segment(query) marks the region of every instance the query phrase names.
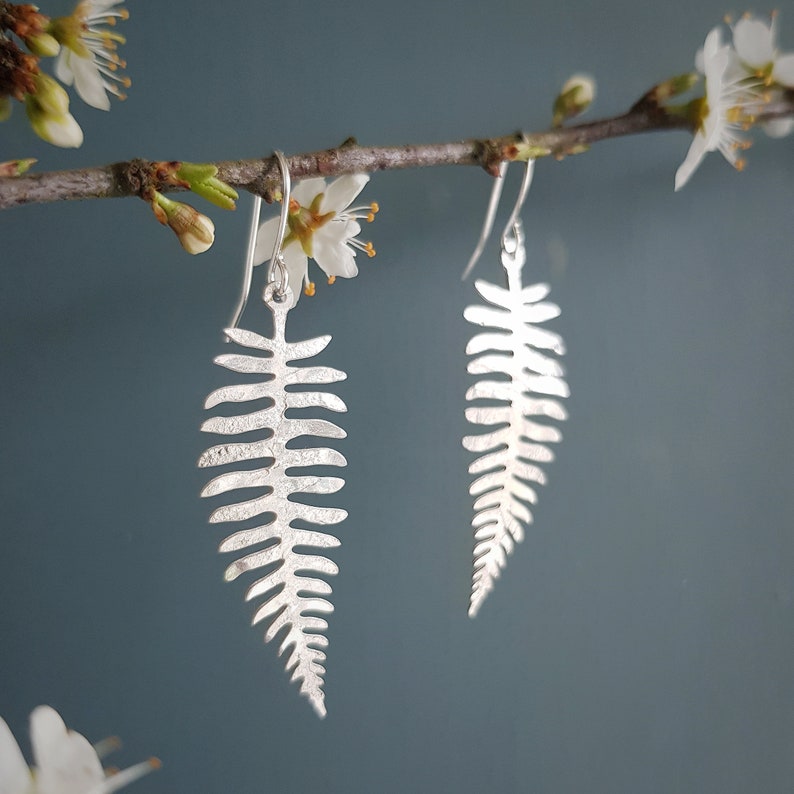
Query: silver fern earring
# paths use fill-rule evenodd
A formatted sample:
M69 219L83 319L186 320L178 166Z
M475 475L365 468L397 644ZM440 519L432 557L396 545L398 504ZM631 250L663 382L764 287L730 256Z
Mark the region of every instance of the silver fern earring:
M243 489L254 497L216 508L209 518L210 523L245 522L249 525L223 539L218 550L223 553L245 552L227 567L224 578L229 582L251 571L265 574L248 586L246 601L265 597L254 613L252 624L268 621L265 643L280 635L279 655L286 653L286 668L320 717L325 717L324 683L327 640L325 615L334 611L328 598L332 587L319 575L332 576L339 572L335 563L320 554L306 552L306 547L325 549L340 545L338 538L319 530L303 528L305 524L321 526L337 524L347 518L346 510L305 504L295 499L302 494L330 494L342 489L344 479L312 473L315 466L346 466L345 456L333 449L300 444L301 448L287 448L289 441L301 437L345 438L346 433L334 423L321 419L286 416L291 409L323 409L345 413L345 403L336 395L320 391L286 391L286 387L333 383L347 378L344 372L324 366L293 366L288 363L310 358L324 350L332 338L328 335L304 341L286 342L284 329L293 298L282 251L290 196L289 166L282 153L276 152L283 183L280 225L262 298L273 318L273 335L269 338L235 327L246 304L248 287L244 287L230 327L225 332L228 340L255 353L219 355L214 363L234 372L260 376L212 392L204 402L207 410L220 404L267 400L269 405L246 414L214 417L203 422L201 431L226 435L246 434L248 440L209 447L199 458L198 467L227 466L231 469L209 481L200 496L212 497ZM246 262L246 284L250 285L260 205L255 202Z
M491 306L468 306L463 313L466 320L478 326L494 329L473 335L467 346L468 373L484 377L468 389L465 399L473 404L466 408L465 417L470 423L496 429L463 438L463 447L480 455L469 467L469 473L476 476L468 491L474 498L474 526L473 581L468 616L475 617L507 562L507 557L524 537L524 526L532 522L532 514L527 504L536 504L535 484L544 484L547 477L538 464L553 461L554 454L547 444L561 441L561 433L556 427L535 420L537 416L561 421L567 418L566 410L557 399L570 396L561 364L544 350L560 356L566 351L561 336L537 325L560 315L559 306L543 300L551 291L547 284L522 285L522 269L527 259L520 213L533 176L534 161L528 159L519 195L501 238L501 261L506 273L507 289L478 279L474 287ZM492 227L507 165L501 164L478 245L464 273L464 279L478 259Z

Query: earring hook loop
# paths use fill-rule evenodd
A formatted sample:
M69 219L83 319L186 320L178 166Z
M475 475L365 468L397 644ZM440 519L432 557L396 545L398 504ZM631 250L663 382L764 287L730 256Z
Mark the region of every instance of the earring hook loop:
M275 294L282 295L288 283L288 273L283 257L282 247L286 229L291 191L291 181L288 164L282 152L277 150L273 153L278 162L282 179L282 204L279 225L267 277L268 283L276 280L275 275L278 270L278 283L275 289ZM239 298L228 327L232 329L236 328L246 307L252 284L255 252L260 222L262 199L258 194L254 195L245 260L243 284ZM226 342L233 341L227 335Z
M507 241L510 236L517 237L521 234L521 227L520 214L533 179L535 159L527 159L524 173L516 202L502 234L501 239L501 245L503 249L507 247Z
M495 179L481 233L474 251L461 276L461 281L466 279L481 256L493 227L504 184L504 178L507 171L508 161L501 161L499 168L499 177ZM527 158L524 174L516 201L500 239L501 245L504 249L512 228L520 221L519 216L532 182L535 160Z
M268 283L275 281L278 272L278 280L273 294L278 298L283 298L288 284L288 273L283 254L283 243L286 231L291 193L291 177L288 163L283 153L277 149L274 153L280 167L282 186L282 204L278 229L270 262L267 279Z

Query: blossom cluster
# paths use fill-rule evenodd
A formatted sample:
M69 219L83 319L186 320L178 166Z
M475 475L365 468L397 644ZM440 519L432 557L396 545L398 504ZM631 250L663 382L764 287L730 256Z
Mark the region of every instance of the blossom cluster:
M741 134L758 121L758 117L769 103L780 97L785 90L794 88L794 53L781 53L777 46L777 19L775 15L768 21L745 15L731 26L732 42L723 43L723 29L719 26L711 30L695 60L696 69L705 79L705 96L689 103L687 109L695 125L696 131L686 158L676 173L675 190L685 185L708 152L719 151L739 171L745 166L741 154L751 143ZM768 135L779 137L789 134L794 128L794 119L786 118L760 122Z
M109 94L124 99L123 89L129 88L130 81L122 72L126 65L117 52L118 45L126 40L113 29L118 21L128 19L128 11L119 5L120 0L80 0L70 16L50 19L30 5L9 5L0 22L0 44L4 61L15 63L8 79L0 84L0 121L10 116L12 98L24 102L27 115L34 132L46 141L62 147L79 147L83 141L82 129L69 111L69 97L62 85L73 86L80 98L90 106L103 110L110 110ZM41 57L57 57L54 69L56 79L40 71ZM29 50L25 53L11 35Z

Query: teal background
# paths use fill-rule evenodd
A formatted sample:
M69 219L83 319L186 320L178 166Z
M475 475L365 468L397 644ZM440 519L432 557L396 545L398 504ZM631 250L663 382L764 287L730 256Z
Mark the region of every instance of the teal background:
M552 326L566 338L570 418L531 527L476 621L466 618L472 549L463 396L469 383L463 350L472 331L461 315L476 293L458 278L477 238L491 183L478 168L441 168L375 174L363 196L382 205L376 222L365 229L379 252L352 282L323 283L289 315L290 338L334 335L321 362L349 373L334 390L346 400L346 488L332 501L351 514L339 530L326 688L329 717L319 722L286 676L273 644L264 646L239 582L224 584L217 546L227 528L206 524L211 505L197 496L207 477L194 463L211 438L199 432L204 396L229 378L211 363L238 292L249 212L248 196L232 214L193 202L214 217L218 239L208 254L190 258L141 201L129 199L23 207L0 214L3 274L0 296L0 532L0 711L27 750L27 714L47 702L91 740L118 733L126 745L112 760L121 767L157 754L164 768L129 789L142 792L461 792L785 794L794 786L794 445L791 405L794 377L793 138L771 142L759 132L743 175L712 154L678 195L672 181L691 139L678 131L603 142L581 157L539 163L525 211L529 280L547 280L563 314ZM201 161L309 151L337 145L350 135L374 145L443 141L546 128L556 91L575 70L593 73L600 89L591 118L622 112L656 81L688 69L707 32L729 9L717 2L525 2L213 3L130 1L124 53L133 82L128 99L105 114L72 101L87 141L78 151L61 151L34 140L19 110L1 129L4 157L35 155L42 170L95 165L136 157ZM794 5L779 5L782 46L794 49ZM502 273L494 241L475 275L498 283ZM253 299L243 326L268 332L267 312ZM71 5L41 2L43 12L61 13ZM504 192L515 195L518 167Z

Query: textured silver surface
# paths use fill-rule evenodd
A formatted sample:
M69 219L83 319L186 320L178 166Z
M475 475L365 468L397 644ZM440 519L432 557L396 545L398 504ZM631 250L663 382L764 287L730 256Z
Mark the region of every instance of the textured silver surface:
M554 456L547 444L561 441L561 434L556 427L536 420L538 416L563 421L568 415L556 397L567 397L569 393L561 364L544 350L560 355L565 352L563 340L559 335L536 325L560 315L559 307L544 300L550 289L545 283L522 287L521 271L526 259L521 223L518 219L503 240L502 262L507 274L507 289L479 280L474 283L479 294L493 306L469 306L463 315L472 324L496 329L475 334L467 345L466 353L473 356L468 365L468 373L485 376L467 390L466 399L476 403L466 408L466 418L470 423L490 427L488 432L464 437L463 444L467 450L482 454L469 466L469 473L477 475L470 487L470 494L475 497L473 582L469 615L474 618L506 563L506 557L523 537L525 524L531 523L532 515L526 503L535 504L537 496L532 484L545 484L545 473L538 464L551 462ZM488 400L488 405L478 404L477 400Z
M268 568L248 589L245 600L264 597L251 622L269 621L264 640L268 642L285 629L278 655L287 652L286 668L321 718L326 714L323 688L327 622L322 616L334 611L328 597L332 587L316 574L336 575L338 566L322 555L296 551L296 547L332 548L339 545L338 538L320 531L293 526L295 521L322 526L340 523L348 515L345 510L302 504L294 499L297 494L331 494L343 488L343 478L291 472L320 465L346 466L345 456L330 448L287 449L287 443L304 435L343 439L346 433L329 420L285 416L289 409L321 408L338 412L347 411L344 402L335 395L316 391L284 391L287 385L327 384L346 379L346 373L327 367L298 367L287 363L315 356L327 347L331 336L293 343L285 342L285 324L291 301L289 293L280 303L273 300L274 284L265 289L264 300L273 315L274 331L272 339L241 329L226 329L229 339L238 345L270 355L227 354L216 357L215 363L236 372L264 374L268 380L219 388L208 396L204 406L210 409L220 404L270 399L271 406L247 414L213 417L203 422L202 431L227 435L252 433L255 439L209 447L199 458L198 467L212 467L261 460L261 468L228 471L207 483L201 495L210 497L241 489L258 489L264 493L217 508L210 517L210 523L249 521L267 513L268 520L230 535L220 544L220 552L246 552L229 565L224 576L230 582L245 572Z

